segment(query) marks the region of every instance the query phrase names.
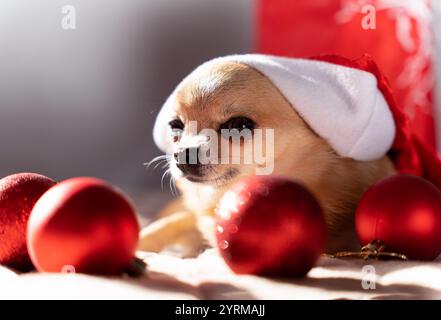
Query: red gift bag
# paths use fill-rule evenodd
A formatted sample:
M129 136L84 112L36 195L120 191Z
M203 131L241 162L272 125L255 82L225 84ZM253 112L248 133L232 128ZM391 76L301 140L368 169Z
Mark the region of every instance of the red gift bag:
M432 59L433 51L432 47L433 33L430 26L431 14L429 0L286 0L259 0L258 15L257 52L279 55L302 57L315 56L321 54L335 54L354 59L365 53L372 55L389 80L397 101L408 116L415 134L430 146L436 147L433 97L434 87L434 73Z

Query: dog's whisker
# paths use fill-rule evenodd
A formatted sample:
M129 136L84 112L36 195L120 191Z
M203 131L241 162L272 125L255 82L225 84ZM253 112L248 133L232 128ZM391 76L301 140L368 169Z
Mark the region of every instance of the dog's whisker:
M170 169L167 169L163 174L161 178L161 188L163 191L163 185L165 177L169 174L170 174Z
M173 188L173 178L171 174L170 176L169 183L169 187L171 192L173 196L177 196L176 195Z
M174 181L173 177L170 175L169 185L170 189L171 192L173 196L177 196L178 195L175 188Z
M172 195L173 196L175 196L172 186L172 179L173 178L169 177L169 188Z
M148 162L143 164L147 167L148 170L154 164L153 169L157 169L159 167L162 169L166 169L163 173L161 177L161 190L164 190L164 181L169 175L171 180L172 178L170 164L173 158L171 155L162 155L155 157L151 160ZM175 195L176 191L175 193L176 188L175 188L173 183L170 181L169 183L172 194Z
M168 161L170 157L169 155L162 155L155 157L151 160L148 162L144 163L144 165L148 168L153 164L156 162L162 163L164 161Z
M157 162L157 163L153 168L155 169L159 167L161 164L163 169L164 168L164 164L167 165L168 163L168 161L166 160L161 160Z
M177 188L175 178L172 176L171 175L172 179L172 184L174 191L175 189L175 194L178 195L179 195L178 189Z
M169 175L169 188L172 195L173 197L174 195L171 184L171 175Z

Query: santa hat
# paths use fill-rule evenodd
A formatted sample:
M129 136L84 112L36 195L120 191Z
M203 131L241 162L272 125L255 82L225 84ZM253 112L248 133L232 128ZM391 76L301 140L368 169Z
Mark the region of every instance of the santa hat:
M423 176L441 188L441 160L434 150L418 139L412 132L407 118L394 100L386 79L370 56L366 55L356 60L350 60L337 56L331 55L302 59L255 54L234 55L213 59L201 65L196 70L221 62L236 62L251 66L271 80L298 113L319 136L323 137L340 156L347 157L360 161L368 161L377 159L387 154L391 157L398 172ZM166 101L158 116L154 128L154 139L159 148L165 152L169 151L172 143L167 134L168 123L171 119L175 92L179 89L179 85Z

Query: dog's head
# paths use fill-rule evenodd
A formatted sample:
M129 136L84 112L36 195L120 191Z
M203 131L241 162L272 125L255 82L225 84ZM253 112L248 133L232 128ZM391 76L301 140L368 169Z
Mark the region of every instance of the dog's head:
M251 67L236 62L221 62L200 66L182 81L168 101L167 121L168 127L166 139L171 147L169 151L170 171L175 179L186 184L209 185L222 189L240 178L256 174L286 174L293 175L295 169L299 180L313 174L309 169L316 163L315 159L333 152L327 144L311 130L268 78Z
M319 91L331 84L343 84L335 78L324 77L328 81L316 83L307 75L299 76L291 85L298 87L276 86L268 76L246 63L222 59L215 59L197 68L178 85L161 110L154 129L154 138L160 148L167 151L171 174L183 193L186 205L191 210L208 212L227 188L240 179L254 174L273 174L282 175L302 183L317 196L323 205L328 225L333 235L341 235L341 228L349 226L354 208L362 192L373 183L395 171L387 155L371 161L358 161L344 154L340 156L329 142L316 133L321 129L317 122L314 131L295 110L320 112L335 104L343 113L347 110L354 111L348 91L339 86L339 94L335 95ZM335 126L337 140L350 140L357 147L359 138L353 136L353 129L338 130L339 124L328 118L326 131L331 137ZM311 95L321 99L299 99L294 106L285 97L293 91L300 97ZM372 159L371 149L355 148L358 156L368 154ZM390 137L384 140L372 139L377 142L383 141L385 149L391 141ZM285 72L279 64L274 72ZM325 66L320 65L321 70L327 75ZM375 110L368 105L365 110ZM271 65L271 58L264 66ZM352 126L357 128L360 120ZM343 80L353 79L349 75ZM356 119L361 119L351 114Z

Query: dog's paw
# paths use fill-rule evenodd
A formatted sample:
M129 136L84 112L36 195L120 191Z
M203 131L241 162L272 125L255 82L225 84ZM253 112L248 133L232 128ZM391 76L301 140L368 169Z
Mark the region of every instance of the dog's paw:
M173 244L165 248L168 250L174 250L175 255L179 256L183 258L192 258L196 257L207 249L211 247L207 241L204 238L201 233L196 230L185 233Z
M143 229L142 228L140 235L140 239L138 245L138 250L150 252L159 252L163 249L165 245L163 239L161 239L157 236L157 232L148 227L147 227Z

